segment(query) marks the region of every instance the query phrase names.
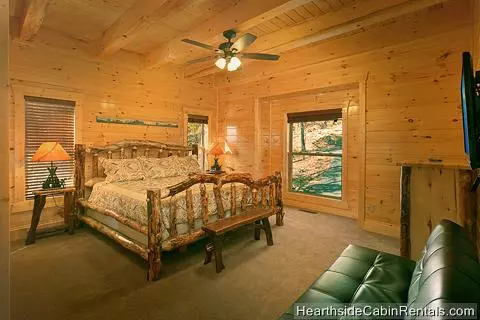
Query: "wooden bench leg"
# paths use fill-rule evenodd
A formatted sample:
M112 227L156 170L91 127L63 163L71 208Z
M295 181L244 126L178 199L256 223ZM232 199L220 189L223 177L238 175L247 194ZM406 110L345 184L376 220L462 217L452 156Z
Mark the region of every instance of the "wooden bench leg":
M223 263L222 254L222 240L221 236L214 236L213 240L214 246L215 255L216 271L218 273L222 271L225 267Z
M205 246L205 255L206 253L204 264L205 265L211 262L213 253L214 251L214 244L212 243L207 243Z
M271 228L268 217L263 219L262 220L262 225L266 235L267 244L268 246L272 246L273 244L273 238Z
M254 226L254 239L256 240L260 240L260 235L262 227L260 224L260 221L255 221Z

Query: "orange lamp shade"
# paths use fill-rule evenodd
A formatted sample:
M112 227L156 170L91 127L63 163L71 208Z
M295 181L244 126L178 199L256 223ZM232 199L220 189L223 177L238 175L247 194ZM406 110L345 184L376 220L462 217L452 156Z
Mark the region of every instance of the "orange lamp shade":
M226 142L223 148L222 147L220 142L216 142L213 146L208 152L208 154L213 155L216 157L220 156L218 155L228 154L232 154L230 147L228 146Z
M57 142L43 142L32 157L31 161L36 162L49 162L58 161L71 160L71 158L66 152L61 145Z

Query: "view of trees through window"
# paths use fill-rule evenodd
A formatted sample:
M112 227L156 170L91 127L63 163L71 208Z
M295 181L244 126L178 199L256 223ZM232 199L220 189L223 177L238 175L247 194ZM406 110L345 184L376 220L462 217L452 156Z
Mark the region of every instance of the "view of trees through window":
M208 123L191 122L189 121L187 125L187 144L190 145L196 144L200 147L198 156L200 168L205 171L207 164L205 150L207 148L208 140Z
M337 198L342 198L342 118L334 120L312 121L297 122L289 123L290 127L290 145L291 155L289 158L289 163L291 175L291 181L290 190L294 192L299 192L322 196Z

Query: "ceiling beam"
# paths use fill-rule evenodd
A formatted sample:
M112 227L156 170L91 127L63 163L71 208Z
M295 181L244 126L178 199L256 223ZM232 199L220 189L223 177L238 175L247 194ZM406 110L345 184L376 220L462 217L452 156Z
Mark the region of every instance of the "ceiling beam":
M434 5L449 1L447 0L364 0L361 5L355 4L347 6L343 9L323 15L319 18L311 19L303 23L268 34L258 39L251 47L249 51L265 52L278 54L302 47L308 45L345 35L397 17L415 12ZM186 68L184 78L196 79L221 71L213 65L203 64L195 68ZM244 63L248 64L250 62L246 61Z
M19 33L19 39L25 41L32 41L39 30L43 22L46 12L47 6L50 0L25 0L24 5L23 12L20 20Z
M244 0L202 23L192 31L182 35L164 44L146 56L145 61L146 68L150 68L172 62L180 63L201 50L184 43L181 40L185 38L217 44L226 40L221 36L222 32L230 28L234 28L241 32L281 14L289 11L304 4L311 2L311 0Z
M102 56L112 54L123 48L133 41L140 33L153 23L153 17L157 20L170 14L185 4L189 0L137 0L133 5L122 14L110 28L105 31L101 39L97 41L99 48L99 55Z

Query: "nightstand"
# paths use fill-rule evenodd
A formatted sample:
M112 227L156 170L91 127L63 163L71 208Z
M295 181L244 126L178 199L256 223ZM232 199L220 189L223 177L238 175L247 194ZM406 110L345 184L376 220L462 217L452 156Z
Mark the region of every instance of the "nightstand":
M75 187L66 187L68 188L63 188L42 190L34 191L34 205L32 215L31 223L27 238L25 244L27 245L35 243L36 238L37 234L36 229L37 229L40 219L42 211L45 205L47 196L51 196L56 195L63 194L64 198L64 212L63 210L64 225L62 229L68 230L73 234L73 219L72 219L74 207L74 201ZM58 228L42 230L43 231L38 233L38 234L51 233L60 229Z

